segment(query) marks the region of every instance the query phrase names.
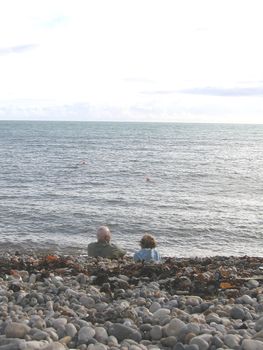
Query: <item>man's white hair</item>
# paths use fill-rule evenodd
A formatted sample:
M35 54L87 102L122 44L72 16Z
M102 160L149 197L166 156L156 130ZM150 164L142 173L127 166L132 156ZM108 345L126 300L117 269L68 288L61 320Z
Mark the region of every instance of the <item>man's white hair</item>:
M106 226L102 226L98 228L97 233L97 240L101 242L106 242L104 241L109 242L111 239L111 234L110 229Z

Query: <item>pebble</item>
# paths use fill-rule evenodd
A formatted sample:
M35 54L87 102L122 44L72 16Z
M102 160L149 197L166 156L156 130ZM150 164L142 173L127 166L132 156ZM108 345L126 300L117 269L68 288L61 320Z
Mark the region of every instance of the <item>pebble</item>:
M176 346L177 340L178 339L174 336L169 336L161 339L161 344L166 347L172 348L175 344Z
M255 329L257 332L263 330L263 316L261 317L256 321L255 325Z
M119 340L117 341L121 341L127 338L130 339L134 340L138 342L142 339L141 333L137 330L133 328L129 327L119 323L114 323L109 329L109 334L114 336Z
M234 306L230 311L230 317L232 317L234 319L239 319L243 320L245 318L245 314L244 310L240 307L238 306Z
M25 338L25 337L29 332L31 328L25 324L24 323L12 322L8 324L5 329L5 334L7 338Z
M198 346L199 350L207 350L209 347L209 343L201 337L199 336L195 336L197 337L193 337L190 341L190 345L193 345L194 344Z
M78 344L80 345L84 343L88 343L89 340L95 336L95 331L92 327L84 326L79 330L78 337Z
M221 290L212 297L199 290L201 296L191 295L194 288L201 288L204 284L201 279L198 286L194 284L194 273L198 266L198 260L185 267L182 262L174 273L167 272L166 279L153 278L150 272L143 277L129 277L131 273L130 266L119 275L112 272L126 262L103 261L102 259L95 262L91 259L88 264L90 270L87 275L79 271L75 274L51 271L42 276L42 272L33 273L16 269L16 277L11 275L6 277L0 276L0 350L118 350L161 350L165 349L180 350L213 350L227 348L237 350L263 350L263 300L262 296L263 288L261 280L251 279L238 288ZM237 267L235 273L244 267L237 258L232 258L230 265L232 270L236 261ZM207 264L201 264L201 272L204 266L209 270L215 260L211 259ZM134 274L143 269L150 271L148 265L138 268L134 265ZM169 262L162 271L164 275L172 266ZM107 267L111 266L111 272L107 274ZM225 258L220 261L220 265L225 264ZM74 269L75 264L71 263L70 269ZM209 272L205 276L214 275ZM152 269L159 269L157 265Z
M263 342L257 340L245 339L244 339L242 343L242 349L245 350L263 350Z
M184 322L177 318L173 318L170 322L164 329L167 336L178 336L182 331L186 329L186 325Z
M224 342L229 348L234 349L238 347L239 347L240 342L241 338L240 336L232 334L227 334L224 338Z
M159 325L154 325L150 331L151 339L154 340L159 340L162 338L163 330L162 332L162 327Z

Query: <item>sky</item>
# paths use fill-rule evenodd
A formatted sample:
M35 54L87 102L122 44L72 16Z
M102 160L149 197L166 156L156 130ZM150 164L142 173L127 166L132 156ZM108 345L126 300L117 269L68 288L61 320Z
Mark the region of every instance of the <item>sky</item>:
M263 48L262 41L263 25L262 16L263 4L262 0L47 0L0 0L0 120L85 120L175 122L263 123Z

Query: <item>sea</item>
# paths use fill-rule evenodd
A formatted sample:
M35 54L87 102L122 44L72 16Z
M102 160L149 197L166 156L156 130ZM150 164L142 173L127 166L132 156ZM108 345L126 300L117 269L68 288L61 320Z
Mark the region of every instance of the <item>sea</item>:
M43 249L70 252L74 251L85 254L88 243L96 240L96 229L102 225L108 225L112 233L112 241L127 249L128 255L132 255L139 247L139 241L146 232L155 236L161 255L177 257L230 256L263 256L263 125L158 123L21 121L0 121L0 249Z

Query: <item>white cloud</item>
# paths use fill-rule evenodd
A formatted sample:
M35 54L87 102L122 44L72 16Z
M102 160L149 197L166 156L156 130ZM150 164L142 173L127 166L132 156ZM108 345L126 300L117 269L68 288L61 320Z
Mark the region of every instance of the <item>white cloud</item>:
M148 111L148 115L155 119L189 120L198 121L205 119L240 121L245 118L258 122L263 109L263 102L258 98L256 109L248 96L245 100L241 97L238 103L223 96L215 99L211 96L182 96L180 90L201 89L211 86L224 90L239 86L241 81L247 81L254 87L259 80L263 80L262 62L263 58L263 48L260 44L263 25L261 18L261 1L253 0L212 1L208 0L164 0L114 0L110 1L102 0L93 1L87 0L61 0L40 2L31 0L9 0L2 8L0 16L0 96L11 105L21 104L21 100L30 100L38 106L44 105L47 99L54 106L74 105L81 103L92 106L101 111L108 109L107 119L113 110L124 119L135 117L145 119L142 111ZM165 96L153 95L155 91L173 92ZM61 106L61 113L66 115L65 109ZM34 111L29 109L34 117ZM244 110L248 115L244 117Z

